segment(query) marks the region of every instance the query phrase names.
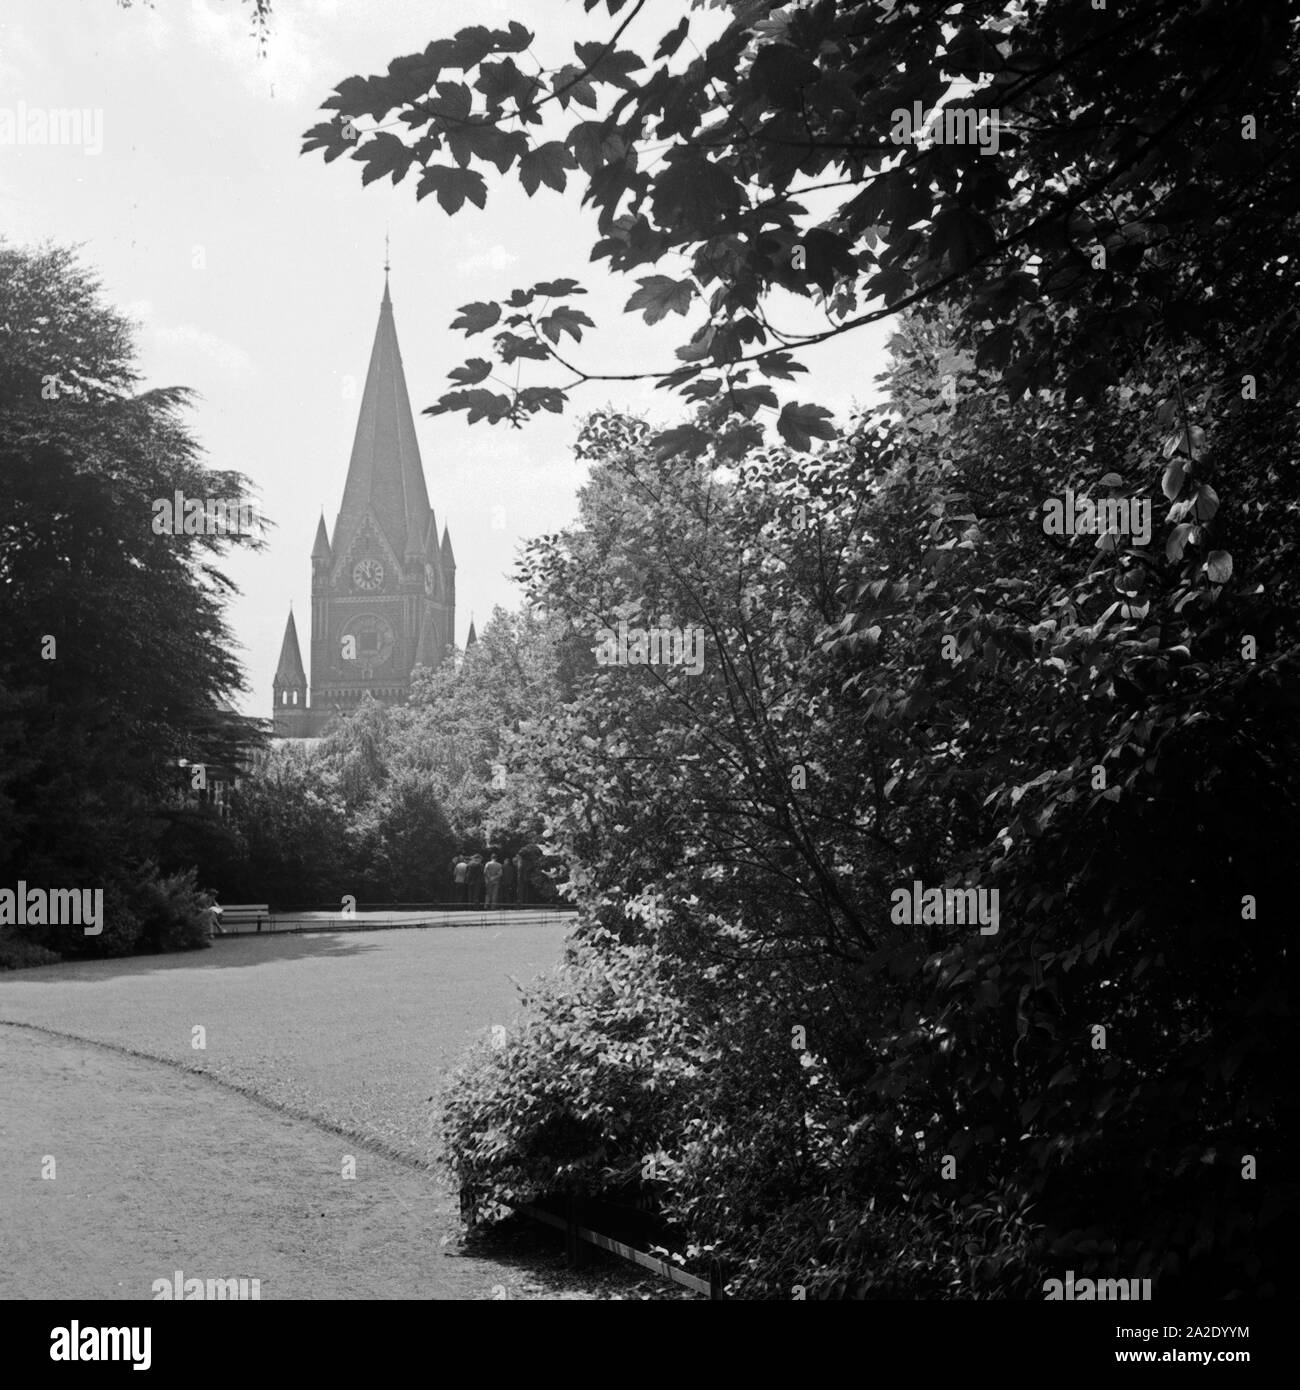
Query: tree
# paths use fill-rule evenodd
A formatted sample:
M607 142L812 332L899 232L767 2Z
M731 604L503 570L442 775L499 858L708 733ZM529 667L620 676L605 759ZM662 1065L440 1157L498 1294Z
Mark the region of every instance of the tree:
M856 696L843 692L846 663L818 639L838 607L883 461L868 435L825 452L815 467L786 448L759 451L728 473L658 457L642 423L597 415L583 429L578 452L593 465L577 525L531 546L526 567L534 600L571 626L573 650L587 653L568 699L537 720L522 775L536 787L581 911L570 963L505 1055L468 1074L452 1099L447 1138L460 1176L503 1200L560 1190L653 1200L695 1253L723 1251L750 1296L778 1296L796 1281L820 1291L870 1278L881 1295L1007 1292L1034 1267L1018 1198L990 1181L958 1209L917 1171L914 1135L932 1116L917 1115L904 1144L892 1138L902 1112L871 1107L864 1083L880 1065L894 1064L904 982L927 934L890 928L889 891L917 861L936 863L948 848L940 826L879 817L896 736L865 721ZM704 661L621 666L595 661L603 633L619 624L701 629ZM880 1210L881 1227L862 1250L845 1246L868 1199ZM862 1151L868 1106L890 1138ZM882 1268L892 1243L905 1245L911 1264ZM954 1259L952 1248L978 1250L977 1269ZM827 1221L846 1233L827 1249Z
M1151 1271L1165 1291L1279 1291L1286 1180L1269 1196L1238 1181L1240 1154L1274 1146L1281 1131L1285 1031L1273 984L1286 950L1280 919L1254 908L1288 895L1276 861L1300 824L1300 806L1282 771L1296 755L1300 651L1291 557L1298 539L1293 521L1261 504L1285 492L1275 461L1294 431L1284 401L1270 398L1257 412L1214 392L1210 352L1156 352L1092 407L1046 394L1008 403L988 370L962 369L942 428L936 428L943 326L930 321L901 334L891 378L897 462L865 517L865 536L836 644L847 665L845 689L892 746L886 825L929 824L940 849L922 879L999 888L1005 922L991 943L946 932L927 955L892 965L904 988L881 1022L899 1032L869 1089L891 1101L882 1124L929 1130L925 1141L989 1181L1019 1148L1015 1187L1031 1195L1059 1250ZM1069 489L1150 509L1150 532L1053 537L1044 528L1045 505ZM1215 448L1151 406L1178 393L1190 417L1208 421ZM1225 584L1213 558L1222 544L1250 557L1250 583ZM1216 490L1228 438L1235 506L1221 518ZM883 639L854 653L848 639L869 624ZM1193 523L1160 538L1154 522L1172 500L1170 521Z
M561 409L577 383L650 377L699 403L698 432L672 431L662 447L700 449L724 425L737 453L754 441L760 412L798 449L834 430L818 407L778 399L770 382L793 379L800 351L926 300L957 304L965 336L1013 397L1048 385L1092 401L1157 342L1175 349L1248 333L1254 362L1276 365L1289 381L1296 347L1284 286L1296 253L1290 26L1285 5L1152 3L1118 8L981 3L901 5L730 0L695 7L658 40L631 47L646 3L604 0L614 26L610 38L543 59L527 26L471 27L392 61L386 74L344 79L323 105L333 115L307 132L303 149L361 162L363 184L417 174L416 198L434 194L446 215L487 201L491 180L516 176L529 195L579 184L598 218L592 257L620 274L642 273L626 307L651 322L681 314L692 330L673 367L611 374L574 361L591 319L572 303L583 287L563 277L465 307L451 326L472 337L495 329L491 348L451 373L455 385L432 408L495 423ZM810 330L783 329L781 292L815 301L826 323ZM563 370L514 387L495 368L534 360Z
M530 746L527 775L587 899L622 904L649 892L691 900L745 924L761 941L784 932L786 916L803 918L806 934L841 952L871 936L846 882L864 869L859 854L842 857L842 826L858 823L857 807L868 792L861 765L842 758L843 741L854 737L816 692L833 674L817 650L817 637L833 616L864 477L851 450L831 455L813 477L799 469L787 449L763 451L745 460L734 479L720 479L709 468L656 457L646 425L620 416L596 415L585 424L577 454L594 465L574 529L530 545L524 566L532 598L568 624L572 649L585 657L573 693ZM614 667L595 662L602 634L620 625L681 631L690 637L691 659L680 663Z
M0 714L5 742L20 751L0 782L0 855L6 877L67 886L118 883L126 893L156 853L179 778L178 761L223 763L249 747L256 734L223 707L244 684L221 609L232 587L218 565L228 546L258 544L256 535L156 533L153 503L181 491L188 497L246 500L248 482L235 472L208 470L182 419L190 395L181 387L138 392L129 321L103 303L98 282L67 248L26 252L0 242L0 586ZM101 939L72 934L58 945L77 951L111 950L112 921Z
M450 900L447 866L457 845L434 783L414 768L398 766L363 812L348 827L354 873L352 893L359 898L374 901L425 902Z
M526 775L538 788L582 911L577 952L556 995L493 1065L468 1075L453 1102L448 1138L461 1176L489 1191L619 1191L657 1153L653 1192L698 1248L724 1249L750 1293L774 1296L802 1281L824 1296L1025 1296L1066 1261L1080 1274L1151 1273L1167 1293L1276 1292L1288 1238L1287 1183L1239 1185L1238 1162L1279 1145L1288 1048L1277 985L1285 958L1286 846L1300 829L1300 805L1283 772L1299 751L1295 606L1278 607L1295 528L1250 524L1239 535L1265 579L1265 595L1225 593L1207 573L1149 555L1137 539L1050 538L1037 494L1062 490L1082 449L1100 472L1125 467L1159 442L1138 381L1101 411L1030 399L1011 405L966 371L941 429L943 326L920 322L899 337L890 411L811 463L783 450L759 452L728 473L656 457L644 426L597 416L579 446L594 466L577 527L531 547L532 595L592 646L618 619L701 623L711 642L701 671L589 665L567 701L536 724ZM1001 895L1001 925L990 935L952 918L899 923L890 901L915 882ZM588 998L602 962L631 973L644 1018L675 1017L647 1079L621 1020L624 1000ZM1251 662L1219 634L1245 617L1272 636ZM1267 484L1275 456L1256 449L1241 480L1244 496ZM509 1136L488 1150L470 1132ZM591 1131L592 1105L613 1117Z
M297 906L339 901L345 892L354 892L347 835L348 815L339 778L310 748L287 740L260 755L232 798L232 820L248 847L248 876L258 895L274 905Z
M554 626L533 609L511 614L498 607L485 625L478 644L464 654L459 663L416 673L409 704L398 714L392 756L404 767L417 769L430 780L460 842L497 847L512 853L543 835L538 791L519 775L520 759L530 744L532 722L563 698L566 658Z
M624 1073L626 1039L586 1009L590 971L623 953L665 1017L685 1011L664 1067L707 1070L686 1108L664 1105L633 1133L609 1122L610 1166L622 1183L648 1136L666 1153L662 1199L699 1242L736 1259L759 1292L808 1281L827 1295L1022 1293L1056 1267L1155 1275L1164 1293L1279 1292L1294 1188L1242 1181L1245 1158L1277 1150L1282 1132L1285 854L1300 817L1286 771L1300 751L1294 500L1296 317L1285 287L1298 250L1288 16L1281 5L1040 6L727 3L694 9L655 48L625 48L646 6L608 0L615 32L534 77L514 61L534 44L526 27L472 28L337 89L305 147L363 163L363 182L415 172L448 214L488 196L487 162L534 193L580 181L598 219L592 258L638 278L627 311L686 325L677 363L648 373L695 405L695 416L655 435L608 418L582 436L595 469L578 528L533 548L534 597L591 640L614 620L686 613L712 636L703 672L592 669L539 731L533 774L570 861L591 959L574 962L578 1005L543 1004L546 1023L504 1058L477 1118L510 1141L472 1156L476 1177L547 1170L535 1137L512 1128L510 1077L543 1074L537 1048L592 1057L598 1075L527 1096L573 1120ZM604 377L575 358L590 328L575 279L553 279L461 310L452 328L492 339L434 407L497 423L563 408L574 386ZM840 438L822 406L776 395L807 347L900 312L886 409ZM1001 896L1003 923L989 934L949 917L897 918L890 900L913 883ZM1150 525L1073 538L1044 526L1044 507L1082 492ZM825 324L792 327L781 292L814 301ZM499 364L568 374L489 386ZM593 1171L568 1155L549 1169L558 1186ZM767 450L759 420L774 418L786 450ZM788 1029L802 1029L807 1061L793 1062ZM796 800L795 760L816 794Z

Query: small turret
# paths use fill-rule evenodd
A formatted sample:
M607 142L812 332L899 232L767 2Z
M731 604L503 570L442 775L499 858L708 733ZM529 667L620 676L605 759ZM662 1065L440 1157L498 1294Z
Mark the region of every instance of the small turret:
M307 703L307 680L302 661L292 606L287 621L277 668L273 681L273 714L276 718L288 711L305 711Z
M311 555L312 561L321 560L328 562L332 559L332 553L322 509Z
M324 519L323 512L319 521L311 556L312 591L313 597L313 613L328 588L330 571L332 567L332 552Z

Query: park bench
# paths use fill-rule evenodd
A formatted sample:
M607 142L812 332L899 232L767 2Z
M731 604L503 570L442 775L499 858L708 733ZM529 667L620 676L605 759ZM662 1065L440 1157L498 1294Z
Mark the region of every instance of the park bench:
M269 904L244 904L218 905L214 917L214 932L221 933L226 927L255 923L257 931L261 932L263 921L269 922Z

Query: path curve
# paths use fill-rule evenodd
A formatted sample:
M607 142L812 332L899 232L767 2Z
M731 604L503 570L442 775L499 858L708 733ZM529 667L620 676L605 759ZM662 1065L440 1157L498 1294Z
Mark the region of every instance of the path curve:
M496 1022L510 1023L521 985L560 956L563 927L504 925L457 930L332 933L220 940L209 950L179 955L64 963L0 976L0 1297L150 1298L155 1279L259 1277L261 1298L590 1298L610 1295L524 1251L460 1250L456 1196L444 1174L428 1169L447 1070ZM191 1046L197 1024L207 1029L203 1050ZM356 1179L342 1176L347 1155L356 1158ZM54 1179L40 1176L46 1155L54 1159Z
M158 1278L171 1281L176 1270L195 1278L259 1278L261 1299L484 1299L546 1296L535 1287L524 1291L527 1273L454 1252L455 1216L445 1195L426 1173L174 1065L128 1055L119 1049L7 1024L0 1026L0 1056L5 1122L0 1132L0 1226L7 1257L0 1265L0 1299L148 1299ZM341 1177L347 1153L356 1158L356 1179Z

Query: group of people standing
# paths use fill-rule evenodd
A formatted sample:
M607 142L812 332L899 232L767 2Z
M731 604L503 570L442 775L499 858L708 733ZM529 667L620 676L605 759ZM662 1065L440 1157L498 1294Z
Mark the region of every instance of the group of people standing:
M452 864L453 901L458 905L468 907L496 907L511 903L528 901L527 894L528 867L523 855L507 856L492 850L486 861L481 853L465 853L456 855Z

